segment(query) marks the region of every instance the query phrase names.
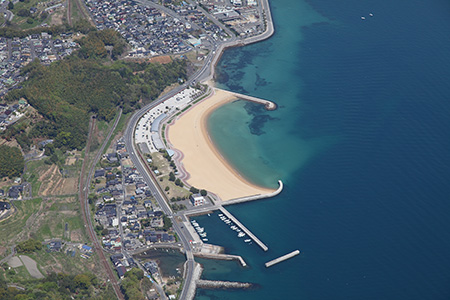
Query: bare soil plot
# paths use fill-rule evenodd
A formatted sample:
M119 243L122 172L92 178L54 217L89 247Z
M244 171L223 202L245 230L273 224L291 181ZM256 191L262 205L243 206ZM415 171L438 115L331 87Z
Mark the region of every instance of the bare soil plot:
M37 265L36 261L27 256L23 255L19 255L20 259L21 260L32 277L39 279L44 278L44 277L37 267Z
M8 265L13 268L15 268L19 267L23 265L22 261L16 256L14 256L8 261Z
M42 196L59 195L68 195L77 193L78 178L64 178L61 174L57 166L53 165L38 177L41 184L38 195Z
M62 25L63 23L63 19L65 15L65 9L57 9L59 10L55 11L51 17L50 25Z
M169 56L156 56L158 57L154 57L150 58L150 62L152 63L156 63L165 64L170 63L172 62L172 58Z
M72 165L76 163L77 159L76 157L68 157L65 162L66 165Z

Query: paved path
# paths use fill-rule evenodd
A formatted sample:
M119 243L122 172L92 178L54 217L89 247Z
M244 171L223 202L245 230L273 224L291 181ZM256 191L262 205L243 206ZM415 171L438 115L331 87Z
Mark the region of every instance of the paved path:
M4 263L5 262L7 262L14 256L15 252L14 250L15 246L16 245L12 246L11 247L11 253L7 256L4 258L0 260L0 265Z

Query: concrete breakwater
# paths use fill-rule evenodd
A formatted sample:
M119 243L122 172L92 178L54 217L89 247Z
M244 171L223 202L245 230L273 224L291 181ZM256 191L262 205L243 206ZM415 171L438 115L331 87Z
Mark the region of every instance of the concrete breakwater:
M275 259L270 261L266 263L265 264L266 268L270 267L276 264L291 258L295 256L300 254L300 251L298 250L296 250L292 252Z
M247 265L243 258L242 257L237 255L224 254L204 253L200 253L202 252L198 253L195 253L194 256L199 257L207 258L212 259L222 260L226 260L230 261L231 260L235 260L240 262L241 266L246 267Z
M259 98L234 92L231 92L232 94L241 99L256 103L264 105L265 109L268 110L275 110L277 107L276 103L275 103L271 101Z
M279 186L277 190L271 193L267 194L249 196L225 201L221 201L223 206L228 205L241 203L251 201L257 200L274 197L281 193L283 189L284 186L282 181L278 179L278 182Z
M256 285L251 283L241 282L221 281L201 280L197 280L196 284L198 288L209 289L251 289L256 287Z

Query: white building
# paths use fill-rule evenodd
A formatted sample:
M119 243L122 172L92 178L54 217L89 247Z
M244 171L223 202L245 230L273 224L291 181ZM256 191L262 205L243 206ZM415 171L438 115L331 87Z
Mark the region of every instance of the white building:
M199 194L194 194L190 196L190 200L193 205L195 206L199 206L205 204L205 200L204 197Z

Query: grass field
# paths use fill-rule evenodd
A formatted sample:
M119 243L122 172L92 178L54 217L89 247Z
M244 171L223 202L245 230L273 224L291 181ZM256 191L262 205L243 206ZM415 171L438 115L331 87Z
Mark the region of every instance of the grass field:
M36 161L31 161L27 163L27 170L25 174L24 175L25 181L31 183L32 187L32 194L33 198L38 196L38 192L42 183L39 179L39 174L40 170L42 170L45 165L44 160L38 160Z
M12 268L9 270L5 270L2 275L5 277L7 282L18 283L22 282L25 280L32 280L32 278L26 269L25 266L21 266L16 268Z
M122 114L120 119L117 125L112 134L110 139L107 143L106 145L103 153L107 153L106 152L109 148L110 147L113 140L115 140L116 136L123 131L126 124L129 118L132 114L133 113L129 113L127 114ZM110 122L109 126L110 126L114 123L115 119L114 120Z
M82 19L82 15L77 6L75 2L75 0L70 0L71 10L71 16L70 16L72 20L72 24L77 22L78 20Z
M42 240L53 238L59 238L73 242L88 242L89 240L86 234L80 211L79 203L76 197L64 197L60 198L52 198L48 199L46 204L45 209L36 225L37 230L33 232L33 237L37 239ZM68 231L66 235L65 229L66 223L68 227Z
M36 198L31 200L18 201L12 202L16 208L15 213L8 219L0 223L0 239L2 242L3 246L7 246L15 244L15 242L21 240L31 229L31 225L34 219L38 216L41 206L42 202L42 198Z
M181 197L181 198L185 197L189 197L190 193L190 191L184 188L178 186L173 182L168 180L169 176L164 176L162 181L161 182L158 178L158 182L164 191L166 186L170 187L168 191L165 191L166 195L169 200L173 197L178 198L176 197Z
M157 182L161 187L163 192L168 185L169 190L165 192L168 199L180 197L188 197L191 193L186 189L178 186L173 182L169 180L169 173L174 171L173 170L170 165L170 164L164 156L160 152L156 152L151 154L152 158L152 165L157 167L160 174L157 178L158 178Z

